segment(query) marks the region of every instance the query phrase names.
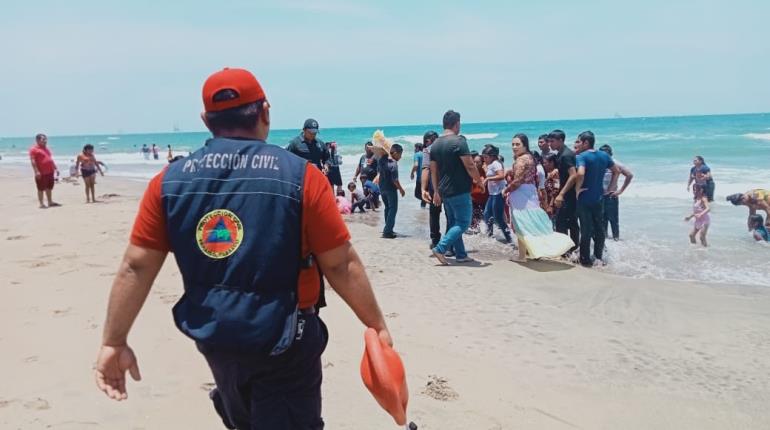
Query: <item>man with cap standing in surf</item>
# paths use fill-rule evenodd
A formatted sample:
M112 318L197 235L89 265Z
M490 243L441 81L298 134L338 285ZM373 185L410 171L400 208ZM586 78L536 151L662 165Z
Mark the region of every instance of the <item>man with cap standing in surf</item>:
M317 138L319 130L319 126L317 121L313 119L307 119L304 123L302 133L292 139L286 149L291 152L309 161L321 170L325 172L327 163L330 159L330 154L324 142Z
M269 104L261 85L251 73L242 69L225 69L210 76L203 85L204 121L213 136L202 148L169 166L152 179L143 197L123 260L112 286L102 342L95 367L96 385L112 399L126 400L125 371L129 371L134 380L140 380L136 357L127 343L128 334L167 255L173 252L183 280L185 293L173 309L174 322L183 333L193 339L212 370L217 387L209 394L227 429L322 429L321 408L321 356L328 339L327 329L314 310L320 294L319 266L335 290L366 326L374 328L383 342L393 343L362 264L349 241L350 236L338 211L326 178L303 159L265 142L270 128ZM320 222L324 229L311 228Z

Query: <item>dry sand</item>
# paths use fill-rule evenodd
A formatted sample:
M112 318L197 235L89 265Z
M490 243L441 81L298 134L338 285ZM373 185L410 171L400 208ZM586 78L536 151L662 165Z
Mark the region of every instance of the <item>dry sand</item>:
M408 416L424 429L770 429L770 288L706 285L620 278L548 261L522 265L505 261L505 257L475 253L489 265L440 267L428 255L427 240L413 238L381 240L374 225L382 213L350 216L354 244L364 260L407 370L411 396ZM144 184L117 178L98 178L97 195L114 194L98 204L85 205L82 186L58 185L54 193L62 208L38 210L30 172L0 170L0 381L0 429L133 429L222 428L206 395L213 381L202 357L172 323L170 308L183 290L173 259L168 259L129 338L138 356L144 381L128 383L129 400L120 404L109 400L94 387L92 369L100 338L107 297ZM363 346L363 328L335 294L329 293L329 307L321 312L332 333L324 358L324 417L329 429L384 429L397 428L367 393L357 374Z

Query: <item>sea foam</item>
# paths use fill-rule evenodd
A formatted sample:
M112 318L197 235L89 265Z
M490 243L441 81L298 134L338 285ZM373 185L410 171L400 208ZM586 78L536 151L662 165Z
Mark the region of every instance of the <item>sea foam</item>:
M743 134L742 136L750 139L770 141L770 133L746 133L748 134Z

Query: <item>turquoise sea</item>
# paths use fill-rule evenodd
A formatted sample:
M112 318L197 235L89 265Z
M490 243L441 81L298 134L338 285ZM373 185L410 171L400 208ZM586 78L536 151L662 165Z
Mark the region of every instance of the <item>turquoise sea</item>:
M489 142L500 146L508 167L513 158L510 152L510 139L517 132L527 133L534 149L537 136L556 128L564 129L570 143L582 131L591 130L597 135L597 145L608 144L613 147L616 157L634 171L635 179L621 199L621 242L608 242L608 267L601 269L624 276L770 286L770 246L754 243L746 230L747 209L733 207L723 199L725 195L754 188L770 188L770 113L760 114L518 122L462 124L462 131L473 149L480 149ZM95 145L97 158L109 165L108 174L145 180L160 170L165 163L165 148L170 144L176 154L185 154L200 146L208 136L206 132L69 136L49 136L49 144L60 166L66 167L87 142ZM414 185L409 179L413 143L420 142L424 131L441 129L438 124L422 125L322 129L320 138L337 141L343 158L343 180L350 179L365 142L377 128L383 129L386 135L405 147L405 155L400 165L402 182L410 191ZM687 236L690 227L682 220L691 211L692 201L686 186L691 161L694 155L702 155L711 167L716 183L716 201L712 209L712 225L709 235L711 246L707 249L690 246ZM415 237L427 237L426 217L409 191L401 203L395 230ZM26 152L34 139L27 137L0 138L0 168L28 164ZM470 239L473 248L510 252L503 244L475 236ZM299 130L273 130L269 142L283 147ZM143 144L160 146L161 160L145 160L138 151Z

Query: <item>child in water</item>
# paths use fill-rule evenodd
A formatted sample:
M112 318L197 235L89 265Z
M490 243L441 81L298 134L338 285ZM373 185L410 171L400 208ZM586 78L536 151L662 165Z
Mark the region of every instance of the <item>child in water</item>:
M84 181L87 203L95 203L95 176L97 171L103 176L105 176L101 168L101 163L96 160L94 154L94 147L90 143L84 146L82 153L78 155L76 163L76 170L79 168Z
M766 242L770 241L770 233L764 223L763 217L759 214L751 215L749 219L750 227L753 236L756 241L762 241Z
M704 187L700 185L696 185L694 188L694 196L693 213L684 219L687 221L694 218L695 220L693 228L689 236L692 244L696 244L696 235L699 235L701 243L704 247L708 247L706 237L710 223L710 215L709 217L710 208L708 200L705 193Z

